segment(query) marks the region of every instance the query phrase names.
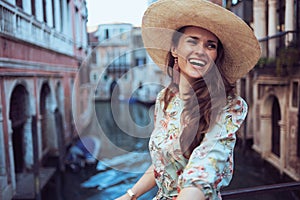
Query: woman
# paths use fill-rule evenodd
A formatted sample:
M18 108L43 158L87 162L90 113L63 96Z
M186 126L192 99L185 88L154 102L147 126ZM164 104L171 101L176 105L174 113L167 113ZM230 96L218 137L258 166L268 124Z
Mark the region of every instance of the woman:
M172 78L171 84L158 94L155 110L155 126L149 142L149 147L152 160L152 164L138 182L122 196L117 200L136 199L156 185L158 186L158 192L154 200L161 200L174 199L178 200L205 199L221 199L220 188L228 185L232 177L233 169L233 151L236 139L236 133L247 114L247 105L245 101L234 93L235 82L249 71L256 63L260 55L260 51L258 42L251 30L243 21L230 12L221 7L206 1L198 0L161 0L156 3L152 4L145 13L143 18L142 31L143 40L149 54L156 64L166 70Z

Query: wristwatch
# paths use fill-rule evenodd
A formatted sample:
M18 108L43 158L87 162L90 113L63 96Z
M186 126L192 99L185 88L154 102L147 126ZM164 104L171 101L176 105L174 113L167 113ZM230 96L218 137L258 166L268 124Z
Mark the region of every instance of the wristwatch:
M135 198L135 193L131 190L133 189L129 189L128 188L127 193L131 198L132 200L134 196Z

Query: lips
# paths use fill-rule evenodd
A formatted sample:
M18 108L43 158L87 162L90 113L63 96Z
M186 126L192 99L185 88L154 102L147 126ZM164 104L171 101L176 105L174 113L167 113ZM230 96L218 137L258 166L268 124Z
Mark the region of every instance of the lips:
M189 59L189 63L190 63L195 66L202 67L204 67L207 63L207 61L198 59Z

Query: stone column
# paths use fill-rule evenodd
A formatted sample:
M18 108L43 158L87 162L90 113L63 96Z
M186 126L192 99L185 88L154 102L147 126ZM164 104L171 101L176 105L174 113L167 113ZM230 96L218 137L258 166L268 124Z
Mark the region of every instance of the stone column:
M4 144L4 140L3 123L2 112L2 108L0 105L0 152L5 152ZM0 176L1 176L5 175L6 171L5 164L5 153L0 153Z
M269 14L268 31L268 36L272 36L276 34L277 33L276 24L277 26L276 20L276 16L277 0L269 0L268 3L269 11L268 16ZM276 39L271 39L270 41L269 39L268 50L269 54L268 56L272 58L275 58L276 54Z
M9 175L12 182L12 188L15 189L16 187L16 179L14 158L13 147L12 136L13 132L12 127L12 123L10 119L7 120L8 132L8 145L9 157L10 173Z
M62 1L62 30L63 28L62 32L65 34L68 34L69 27L68 26L69 22L68 24L68 8L67 1Z
M42 132L42 124L41 126L42 116L40 115L38 115L37 122L37 129L38 139L39 159L42 159L43 149L43 145L42 141L43 137Z
M261 127L260 132L260 146L262 154L263 159L264 158L268 157L271 151L272 147L272 129L271 124L272 124L271 120L271 116L269 115L261 115L260 118L260 123Z
M22 4L24 12L25 12L30 15L32 14L31 5L32 1L23 1Z
M266 21L266 1L264 0L254 0L253 5L253 9L254 27L254 32L257 38L259 39L263 38L267 36L267 32L266 27L267 26ZM267 55L267 47L266 42L261 42L260 45L261 45L262 53L262 57L266 57Z
M52 1L50 0L46 0L46 12L47 24L49 27L53 27L53 23L54 25L53 20L54 16L52 14L52 7L53 9Z
M250 129L253 130L253 145L258 147L259 145L260 147L260 140L259 136L260 126L258 126L258 121L260 120L256 118L260 115L257 115L257 112L259 109L258 101L257 96L258 85L256 81L252 80L252 89L253 93L252 100L253 98L252 107L250 107L249 112L251 112L250 116L255 116L252 120L252 127L247 129L250 131Z
M280 127L280 170L281 174L283 173L286 163L286 153L288 153L288 150L285 149L289 147L287 145L286 142L288 138L287 136L286 125L283 120L280 120L278 123Z
M3 127L2 106L0 105L0 153L1 151L0 156L0 191L4 191L5 187L7 187L8 182L7 178L6 165L5 159L6 159L5 149L4 136ZM4 199L3 196L6 195L2 193L4 192L0 192L0 198ZM0 103L1 105L1 97L0 99Z
M55 0L54 3L53 7L54 5L55 16L53 16L55 21L55 28L58 32L62 31L61 21L62 17L61 17L62 15L61 10L60 6L61 7L60 1L59 0Z
M43 14L45 11L43 9L42 0L35 0L36 15L37 20L41 22L43 22Z
M33 154L32 137L32 119L33 118L29 117L24 125L24 146L25 150L24 155L25 166L27 169L31 169L33 165Z
M294 13L294 0L286 0L285 17L285 31L293 31L295 26ZM293 34L291 33L286 35L286 45L288 45L291 41L292 43L293 38Z

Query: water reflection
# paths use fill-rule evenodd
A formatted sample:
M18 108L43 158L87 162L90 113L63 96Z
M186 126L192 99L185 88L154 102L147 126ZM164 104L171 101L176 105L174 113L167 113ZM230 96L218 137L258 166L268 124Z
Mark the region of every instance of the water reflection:
M153 112L154 106L145 106L141 104L137 103L127 102L112 102L99 102L95 105L98 122L103 132L110 141L117 146L127 151L144 151L148 149L148 143L150 135L153 129Z

